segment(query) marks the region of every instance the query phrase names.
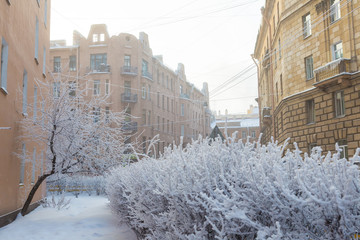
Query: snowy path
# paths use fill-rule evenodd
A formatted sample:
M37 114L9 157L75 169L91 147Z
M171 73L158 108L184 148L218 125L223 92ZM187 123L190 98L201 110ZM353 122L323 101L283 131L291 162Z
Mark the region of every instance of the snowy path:
M19 217L12 223L0 229L0 240L7 240L67 240L71 239L78 240L137 240L136 235L126 226L119 226L114 216L112 216L108 205L108 201L105 197L99 196L80 196L77 198L70 196L66 198L71 198L70 208L59 211L53 208L44 208L41 206L25 217Z

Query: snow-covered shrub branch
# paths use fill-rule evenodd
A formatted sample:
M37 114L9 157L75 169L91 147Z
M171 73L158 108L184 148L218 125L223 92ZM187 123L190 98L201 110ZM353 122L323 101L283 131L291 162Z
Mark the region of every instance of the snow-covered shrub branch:
M339 153L322 155L320 148L315 148L309 156L300 152L297 148L293 151L284 151L286 146L279 146L274 142L266 144L235 142L233 138L225 144L219 140L198 139L184 149L179 146L169 150L159 159L148 158L128 166L115 169L107 179L107 191L113 211L137 231L142 238L147 239L292 239L344 239L351 234L360 231L360 179L358 166L354 163L360 159L358 150L351 160L339 159Z

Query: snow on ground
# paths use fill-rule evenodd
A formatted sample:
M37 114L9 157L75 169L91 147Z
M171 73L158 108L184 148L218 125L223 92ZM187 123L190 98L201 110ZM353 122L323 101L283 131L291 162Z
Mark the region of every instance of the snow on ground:
M109 201L105 196L86 196L80 195L78 199L72 196L65 197L67 199L71 198L69 209L58 210L55 208L47 208L39 207L25 217L18 216L14 222L0 229L0 240L21 240L25 239L30 240L62 240L66 239L83 240L137 240L135 233L125 225L120 225L112 214L108 205Z

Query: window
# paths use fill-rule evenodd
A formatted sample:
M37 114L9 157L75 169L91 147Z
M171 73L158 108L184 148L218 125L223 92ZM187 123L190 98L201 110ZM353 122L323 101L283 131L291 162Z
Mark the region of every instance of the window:
M43 74L45 77L46 73L46 49L47 48L43 47Z
M277 18L279 24L280 17L280 13L279 2L277 2Z
M69 92L69 96L74 97L76 96L76 82L74 81L69 81L68 84Z
M160 116L157 116L157 129L160 130Z
M183 87L184 86L180 85L180 94L183 94Z
M164 133L165 129L165 118L162 118L162 130Z
M44 11L44 22L45 28L47 25L47 2L49 1L45 0Z
M274 49L274 66L276 69L277 65L277 51L278 50Z
M151 93L150 95L151 91L151 87L152 86L148 85L148 100L151 100Z
M76 71L77 67L76 66L76 57L75 55L71 55L70 57L69 66L69 70L72 71Z
M242 131L242 139L246 139L246 131Z
M313 78L314 77L313 70L313 60L312 55L310 56L305 58L305 64L306 76L306 80L309 80Z
M332 45L332 54L333 60L335 60L339 59L343 57L343 53L342 42L339 42Z
M160 74L158 69L157 72L157 81L160 85Z
M107 54L105 53L101 54L91 54L90 57L91 70L99 72L108 72L106 68L107 62Z
M142 111L142 119L143 125L146 125L146 111L144 108Z
M280 74L280 91L281 97L283 94L283 87L282 74Z
M44 171L44 165L43 167L44 163L44 153L42 150L41 155L41 161L40 170L40 174L43 175Z
M145 99L146 99L146 87L144 84L142 87L142 98Z
M105 115L106 113L105 118L105 122L108 123L109 123L110 108L109 107L105 107Z
M100 41L103 41L101 42L105 41L105 35L106 34L102 33L100 35Z
M167 97L167 111L169 111L170 110L169 105L169 97Z
M98 108L93 108L93 117L94 123L96 123L100 121L100 107L96 107Z
M149 109L148 114L148 125L151 125L151 112Z
M183 104L181 104L181 116L184 116L185 110L185 105Z
M36 149L34 146L33 151L33 155L32 168L32 172L31 183L34 184L35 180L36 163Z
M171 89L170 87L171 91L173 91L173 79L171 77L170 85Z
M310 36L311 34L311 17L310 13L308 13L302 17L303 25L303 37L306 38Z
M37 115L37 87L35 84L34 89L34 101L33 105L34 103L33 108L33 120L36 121Z
M94 43L99 41L98 36L98 34L93 34L93 41Z
M184 125L182 123L181 128L181 136L184 136Z
M1 53L1 88L6 94L7 92L7 74L8 56L8 45L4 38L2 38Z
M251 133L251 137L254 138L256 137L256 131L252 131Z
M108 95L109 95L110 89L110 84L109 79L106 79L105 86L105 94Z
M23 93L22 91L23 99L23 103L22 101L23 109L23 114L26 115L27 113L27 72L28 71L24 70L23 77L23 89L22 87Z
M93 94L95 95L99 95L100 93L100 80L94 80Z
M142 139L142 143L143 153L146 154L146 136L143 136Z
M331 23L335 22L336 21L341 17L340 6L340 0L331 0L330 3L331 4L330 9L330 19Z
M157 92L157 104L159 108L160 106L160 94L161 93Z
M307 122L308 124L310 123L314 123L315 121L315 108L314 99L309 99L311 100L307 100L305 105L306 105Z
M275 85L276 93L276 100L278 103L279 98L278 89L278 85L277 81Z
M52 71L56 72L60 72L61 70L61 57L57 56L58 57L54 57L54 70Z
M54 98L59 98L60 96L60 82L54 82L53 85L53 94Z
M169 129L170 125L169 127L170 123L168 119L167 121L167 133L169 133Z
M35 34L35 56L34 56L37 63L38 63L38 53L39 37L39 22L37 17L36 15L36 19Z
M162 109L165 110L165 97L166 96L162 95Z
M124 83L124 87L125 95L126 97L130 97L131 95L131 82L129 81L125 81Z
M21 185L24 184L25 167L26 157L26 144L24 143L22 143L22 155L20 167L20 178L19 182Z
M278 42L278 46L279 50L278 49L279 53L279 61L281 58L281 42L279 38Z
M169 79L167 75L166 78L166 88L169 89Z
M124 66L126 67L130 67L131 65L131 56L129 55L125 55L124 58Z
M345 116L345 110L344 95L344 91L338 91L334 93L335 103L335 115L336 117L340 117Z
M144 76L148 76L148 62L143 59L142 62L142 75Z
M312 149L317 146L316 143L310 143L308 146L308 153L311 154Z
M340 140L339 142L338 140L338 145L341 150L340 156L340 160L341 159L345 158L348 159L348 149L347 140Z

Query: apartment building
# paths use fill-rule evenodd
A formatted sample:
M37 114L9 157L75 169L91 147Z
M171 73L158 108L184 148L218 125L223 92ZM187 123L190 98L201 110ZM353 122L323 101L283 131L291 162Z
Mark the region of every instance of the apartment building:
M115 36L109 36L105 23L91 26L88 36L84 37L78 32L74 30L73 39L73 45L67 46L64 40L51 41L50 54L50 60L53 74L60 74L79 84L83 81L87 87L89 97L96 95L109 95L110 104L100 111L102 114L109 110L116 111L125 111L132 116L127 119L123 127L129 134L129 143L137 138L143 144L140 151L146 152L150 141L155 135L159 135L160 141L156 145L156 150L150 153L157 156L167 146L173 143L179 144L182 136L184 145L200 135L207 136L211 133L210 122L211 112L209 108L209 96L207 83L203 84L201 91L186 79L184 64L179 63L175 72L164 63L162 56L154 56L150 47L148 35L142 31L138 38L125 32Z
M235 132L236 134L236 141L242 140L245 144L248 138L250 142L257 141L259 137L260 133L259 112L258 108L251 105L249 109L246 114L228 114L226 111L225 115L219 113L215 115L216 123L223 136L232 137Z
M258 64L258 78L259 96L258 101L260 109L261 130L263 134L263 142L269 141L272 136L281 143L290 138L290 148L293 142L297 142L301 151L307 152L315 146L321 146L324 151L335 151L336 142L342 150L342 156L352 156L360 145L360 85L359 62L358 58L360 53L360 16L359 12L360 2L356 0L323 0L303 1L267 0L262 12L263 16L255 47L254 56Z
M34 79L46 78L46 68L48 64L49 56L50 28L50 8L51 0L36 0L22 1L0 0L0 28L1 54L0 77L1 81L0 92L0 164L0 227L12 221L24 203L28 194L37 178L44 169L43 167L44 148L36 143L26 143L19 141L18 137L22 134L19 121L24 118L35 118L37 113L28 109L28 104L35 105L40 109L40 99ZM32 207L45 195L45 186L42 186L34 198Z

